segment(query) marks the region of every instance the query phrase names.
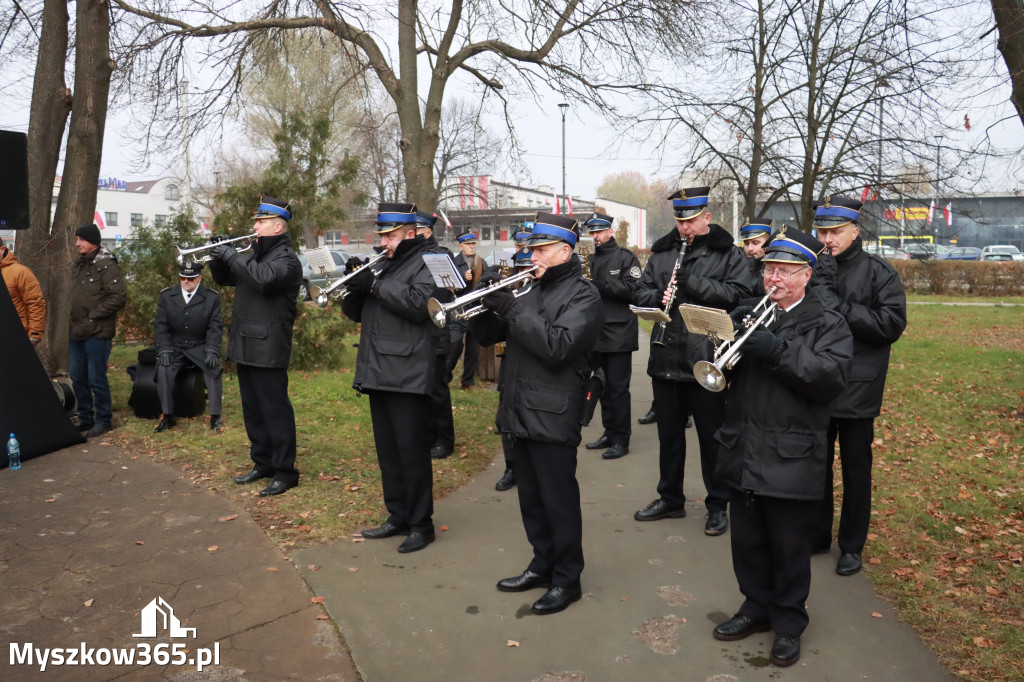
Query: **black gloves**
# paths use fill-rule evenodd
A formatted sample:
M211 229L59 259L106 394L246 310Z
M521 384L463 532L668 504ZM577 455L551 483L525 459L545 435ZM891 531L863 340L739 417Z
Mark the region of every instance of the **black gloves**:
M478 282L474 288L479 289L489 286L501 280L502 279L500 275L497 271L488 271L481 275Z
M237 252L230 244L219 243L210 252L211 257L217 260L220 260L226 263L237 256Z
M768 330L760 329L750 335L742 348L743 353L751 357L767 358L773 355L778 348L782 343L775 334Z
M169 366L171 363L173 352L170 350L166 350L158 352L157 359L158 365L165 367Z
M353 256L347 261L344 267L344 274L349 274L359 267L363 265L365 261L357 256Z
M684 266L675 272L677 291L681 292L685 292L687 282L690 276L690 268Z
M204 362L206 368L213 370L219 366L219 358L217 353L208 349L205 353Z
M482 303L487 308L491 310L500 316L505 316L515 304L515 296L507 287L495 290L483 297Z
M741 331L745 329L744 325L742 323L745 317L753 313L755 307L751 306L739 306L729 313L729 315L733 323L734 330Z
M210 244L215 244L229 239L228 235L218 234L212 236L210 240Z
M350 293L358 295L369 295L375 280L375 276L370 268L365 268L357 274L344 285Z

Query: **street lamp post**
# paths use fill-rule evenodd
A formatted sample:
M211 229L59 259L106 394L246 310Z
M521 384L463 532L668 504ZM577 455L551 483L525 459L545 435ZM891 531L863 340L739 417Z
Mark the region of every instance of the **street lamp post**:
M567 197L566 190L566 174L565 151L565 128L566 114L569 107L569 103L559 103L559 107L561 111L562 125L562 192L563 200Z

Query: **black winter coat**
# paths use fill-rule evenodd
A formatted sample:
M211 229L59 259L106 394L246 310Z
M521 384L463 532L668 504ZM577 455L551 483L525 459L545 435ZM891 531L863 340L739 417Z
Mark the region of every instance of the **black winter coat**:
M211 273L218 284L236 287L231 320L227 357L240 364L268 368L287 368L290 362L293 328L297 313L297 297L302 278L302 266L290 243L287 233L273 237L259 237L254 244L251 255L243 254L231 257L229 261L214 260L210 264Z
M641 276L641 270L638 259L632 251L618 246L613 238L603 244L596 247L595 252L590 258L591 279L600 293L604 309L605 323L593 351L606 353L619 352L630 352L638 350L638 318L628 309Z
M183 353L188 359L199 367L204 367L205 353L210 351L220 355L223 324L219 294L200 284L186 305L180 286L168 287L161 291L154 326L157 351L172 351L176 355Z
M679 304L688 303L732 311L741 299L751 295L751 281L749 267L741 250L736 248L731 235L716 224L712 224L708 233L695 238L683 259L681 269L688 273L684 287L679 288L670 311L671 320L665 334L665 347L652 345L647 373L654 378L673 381L694 381L692 366L698 360L711 360L714 346L703 335L689 334L678 310ZM661 301L669 282L682 241L677 228L654 242L650 256L634 296L634 303L639 306L665 309Z
M534 281L528 292L519 297L504 318L488 311L469 320L469 331L485 346L501 341L507 341L501 368L499 386L500 400L496 421L499 431L514 437L573 447L580 443L586 383L591 373L587 357L598 337L604 320L600 295L592 283L582 279L580 261L571 257L567 263L548 269L540 280Z
M432 345L436 328L429 318L427 303L435 288L432 276L422 258L427 251L428 241L421 237L403 240L396 249L393 258L386 260L368 295L351 294L342 300L343 312L354 321L362 323L353 386L357 391L377 390L426 395L430 394L438 357Z
M830 414L829 402L846 387L853 340L845 321L838 312L824 308L816 297L807 295L797 307L782 315L770 328L783 343L771 358L742 357L732 373L723 424L715 435L718 445L716 476L732 488L769 497L811 500L821 498L826 476L826 440ZM748 299L744 304L755 305L758 299Z
M105 247L100 247L89 254L80 256L73 266L70 311L70 336L74 339L111 339L115 336L117 315L127 302L127 289L115 256Z
M853 360L847 389L832 403L832 416L838 418L875 418L880 412L891 347L901 336L907 324L906 296L901 280L892 266L884 258L863 251L862 242L859 237L848 249L836 257L838 268L838 291L842 313L845 317L854 339Z

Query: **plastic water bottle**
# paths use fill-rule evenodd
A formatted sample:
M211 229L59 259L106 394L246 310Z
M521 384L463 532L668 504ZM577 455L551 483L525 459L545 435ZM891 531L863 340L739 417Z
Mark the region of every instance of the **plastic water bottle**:
M7 445L7 450L9 461L9 469L14 470L21 468L21 460L20 445L14 434L11 432Z

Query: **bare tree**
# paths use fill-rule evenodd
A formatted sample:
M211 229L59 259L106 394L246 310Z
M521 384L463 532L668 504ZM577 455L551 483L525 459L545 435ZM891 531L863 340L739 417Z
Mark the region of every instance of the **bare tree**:
M434 174L436 191L435 205L446 205L460 194L460 184L452 181L459 177L489 174L503 145L502 141L492 134L481 124L479 108L475 109L463 100L454 100L445 105L441 121L440 140L434 164ZM478 191L475 185L470 191ZM488 197L473 197L484 200Z
M1018 0L992 0L992 7L996 26L999 32L997 46L1003 57L1009 72L1011 87L1011 100L1020 119L1024 124L1024 5Z

